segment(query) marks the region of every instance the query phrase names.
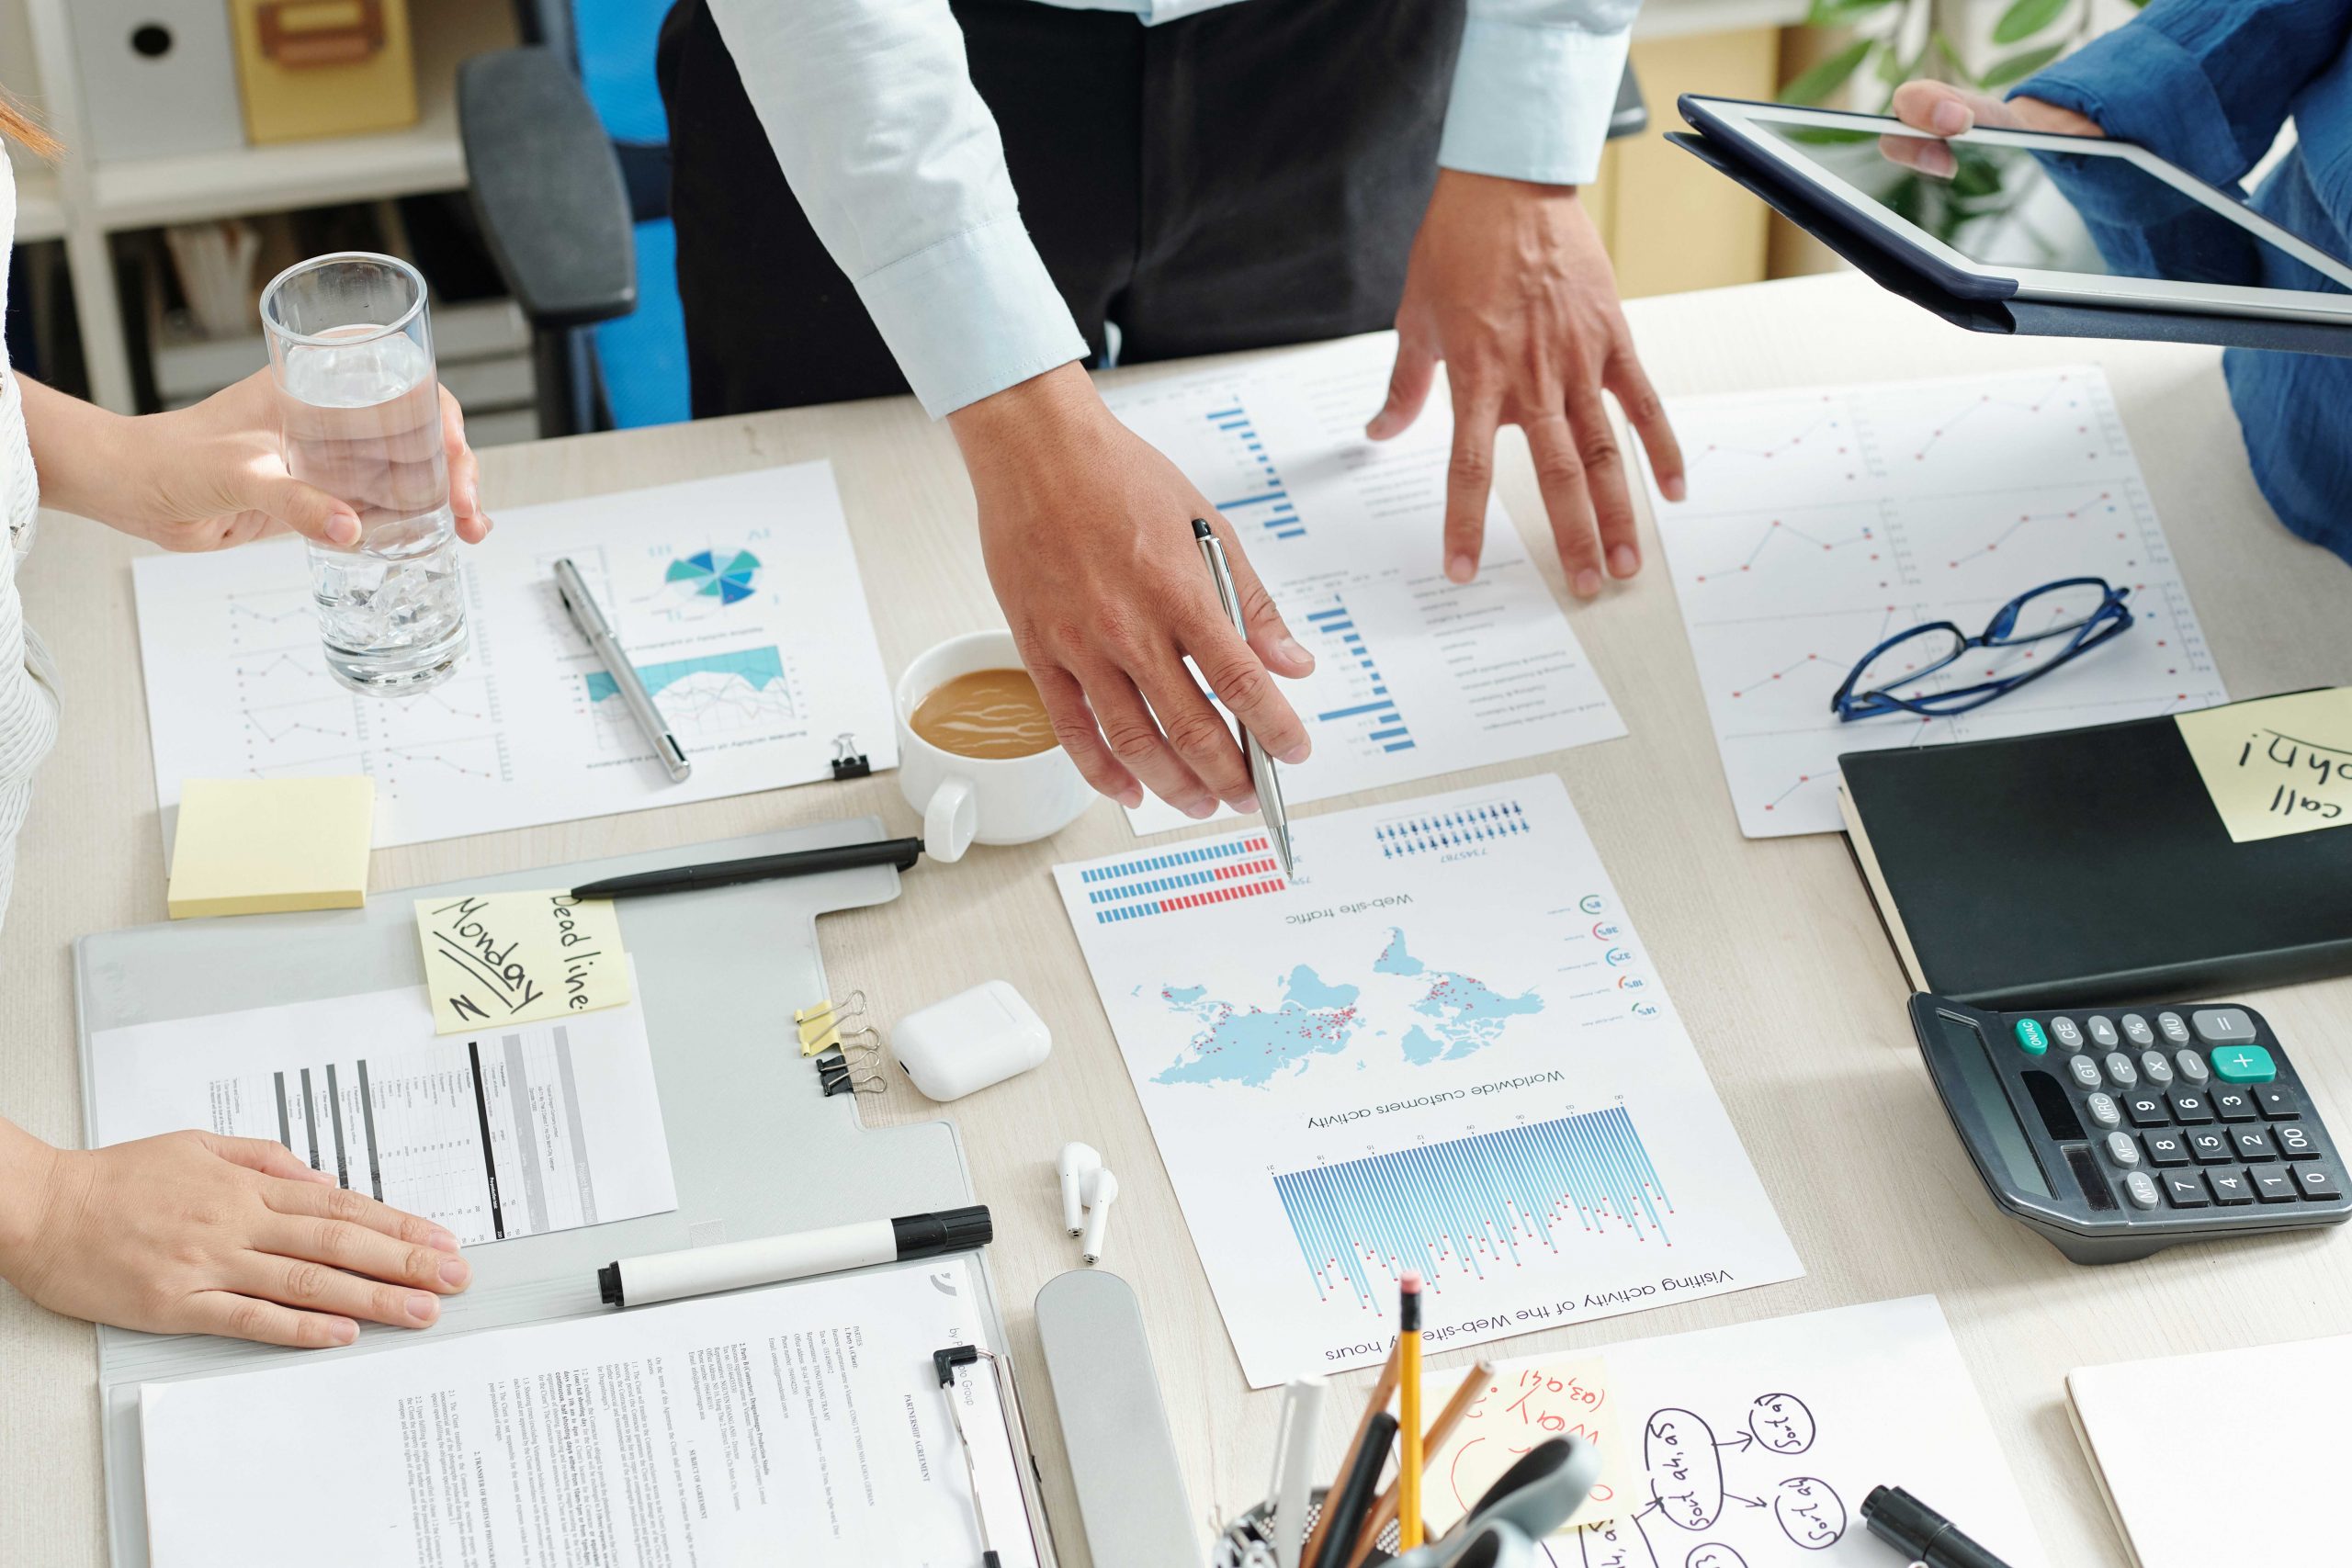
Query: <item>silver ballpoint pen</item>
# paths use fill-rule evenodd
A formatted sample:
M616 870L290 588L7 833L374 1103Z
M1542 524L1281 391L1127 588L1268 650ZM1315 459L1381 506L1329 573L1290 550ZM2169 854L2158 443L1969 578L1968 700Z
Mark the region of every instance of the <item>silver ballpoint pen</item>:
M1274 761L1245 725L1240 725L1244 748L1263 820L1285 877L1295 876L1291 840L1287 818ZM1221 541L1206 520L1196 518L1192 522L1197 542L1211 572L1222 605L1238 631L1247 639L1249 629L1234 588Z
M608 672L623 702L655 750L657 756L673 782L683 782L691 774L691 764L617 639L574 564L568 558L556 560L553 570L559 593L570 615Z

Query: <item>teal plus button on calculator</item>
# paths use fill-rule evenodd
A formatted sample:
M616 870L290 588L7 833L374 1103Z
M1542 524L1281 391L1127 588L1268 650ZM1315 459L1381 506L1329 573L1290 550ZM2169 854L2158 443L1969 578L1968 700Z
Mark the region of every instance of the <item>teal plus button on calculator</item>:
M2352 1213L2346 1163L2279 1043L2258 1014L2240 1006L2132 1009L2115 1017L2075 1008L1995 1013L1922 993L1909 1003L1916 1035L1945 1108L1995 1202L2079 1263L2127 1262L2185 1241L2299 1230L2344 1223Z
M2256 1084L2273 1082L2277 1077L2276 1065L2269 1052L2260 1045L2229 1045L2211 1050L2211 1059L2214 1074L2222 1082L2233 1084Z

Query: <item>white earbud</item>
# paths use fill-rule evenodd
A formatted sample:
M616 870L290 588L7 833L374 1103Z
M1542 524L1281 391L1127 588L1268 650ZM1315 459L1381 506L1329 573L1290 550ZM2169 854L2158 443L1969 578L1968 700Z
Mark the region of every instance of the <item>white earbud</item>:
M1098 1168L1088 1178L1085 1195L1087 1213L1080 1251L1083 1261L1089 1265L1097 1263L1103 1251L1109 1210L1117 1194L1118 1185L1114 1174L1107 1168Z
M1081 1204L1084 1200L1083 1184L1102 1168L1098 1152L1084 1143L1071 1142L1062 1147L1057 1164L1064 1221L1069 1235L1074 1238L1080 1236L1083 1229L1080 1213Z

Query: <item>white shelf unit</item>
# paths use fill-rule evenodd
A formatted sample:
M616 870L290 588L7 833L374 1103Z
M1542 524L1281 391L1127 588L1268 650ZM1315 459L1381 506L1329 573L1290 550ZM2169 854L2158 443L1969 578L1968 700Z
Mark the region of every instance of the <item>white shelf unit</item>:
M53 170L15 152L19 192L18 240L58 239L64 242L92 395L103 405L128 412L134 396L128 338L108 243L116 232L165 225L461 189L467 182L455 111L455 74L462 59L516 42L513 13L505 0L411 0L421 116L414 125L396 131L148 158L97 161L80 155L89 141L74 61L70 0L0 0L0 83L40 110L67 151Z

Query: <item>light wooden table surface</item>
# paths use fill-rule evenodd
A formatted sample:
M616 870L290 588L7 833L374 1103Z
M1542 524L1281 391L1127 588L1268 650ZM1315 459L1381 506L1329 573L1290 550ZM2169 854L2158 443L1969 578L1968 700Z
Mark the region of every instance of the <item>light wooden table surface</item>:
M1322 810L1555 768L1565 778L1809 1272L1800 1280L1508 1340L1498 1353L1520 1355L1931 1291L1941 1299L2054 1565L2119 1564L2123 1558L2066 1424L2061 1380L2075 1365L2303 1337L2352 1327L2352 1233L2187 1247L2119 1268L2081 1269L1992 1209L1937 1102L1903 1018L1904 984L1840 837L1745 841L1736 829L1671 590L1645 530L1646 572L1570 616L1632 730L1622 740L1315 807ZM1054 862L1113 852L1132 841L1107 804L1051 840L913 874L894 904L828 918L820 931L834 987L863 986L886 1019L989 977L1010 978L1042 1010L1057 1039L1046 1066L950 1108L1000 1229L993 1261L1028 1382L1050 1506L1067 1561L1084 1563L1082 1538L1029 1319L1035 1289L1076 1260L1056 1218L1050 1158L1066 1139L1092 1142L1123 1177L1108 1260L1139 1293L1195 1511L1233 1508L1263 1491L1277 1395L1249 1395L1047 870ZM2222 674L2234 695L2352 681L2352 570L2281 529L2255 490L2211 351L2162 345L1996 340L1962 333L1849 276L1645 300L1630 309L1645 363L1668 395L2095 361L2104 365ZM42 772L0 955L0 1111L52 1140L79 1138L70 939L163 917L163 863L134 631L129 540L75 518L51 517L25 578L28 615L60 655L69 686L62 745ZM483 457L487 501L509 506L820 457L835 465L889 671L939 637L998 623L972 529L972 502L946 432L900 399L496 450ZM96 1564L103 1557L92 1334L0 1290L0 1563ZM914 818L888 776L379 852L377 891L708 840L874 810L909 832ZM2251 997L2282 1031L2324 1111L2352 1125L2352 980ZM2286 1389L2183 1390L2183 1415L2208 1457L2243 1423L2276 1423ZM1531 473L1514 437L1501 464L1504 498L1565 604ZM923 1119L939 1111L898 1082L868 1120ZM2114 830L2128 853L2132 801L2119 780ZM2022 886L2018 896L2097 899L2101 889ZM1356 1404L1331 1400L1335 1433Z

